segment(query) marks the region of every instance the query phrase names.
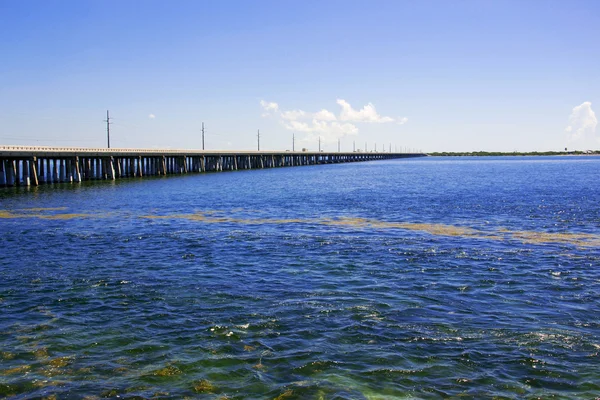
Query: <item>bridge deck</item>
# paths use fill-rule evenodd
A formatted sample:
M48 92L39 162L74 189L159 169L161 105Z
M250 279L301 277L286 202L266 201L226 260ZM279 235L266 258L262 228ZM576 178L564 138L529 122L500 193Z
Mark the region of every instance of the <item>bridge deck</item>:
M20 146L0 146L0 186L26 186L47 183L80 182L86 180L112 180L130 177L157 176L198 172L216 172L229 170L252 169L367 161L425 156L419 153L331 152L253 151L211 150L141 149L118 149Z

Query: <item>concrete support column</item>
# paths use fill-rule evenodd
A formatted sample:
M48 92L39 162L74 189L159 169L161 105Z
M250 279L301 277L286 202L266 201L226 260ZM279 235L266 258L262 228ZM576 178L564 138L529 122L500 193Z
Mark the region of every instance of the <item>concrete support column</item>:
M128 165L127 174L128 177L134 177L135 175L135 161L133 157L128 157L127 160Z
M100 164L101 166L102 172L100 175L100 179L103 180L107 180L108 176L107 175L107 159L104 157L103 156L100 160Z
M51 160L52 164L52 183L58 183L59 179L59 177L58 164L56 159L53 159Z
M66 160L60 159L60 165L59 163L60 169L59 168L60 177L60 182L66 182Z
M20 186L21 184L21 161L19 160L15 160L15 182L16 186Z
M81 180L85 180L86 178L86 168L85 164L86 162L85 157L81 157L78 159L78 163Z
M30 186L29 171L29 169L28 160L22 160L22 173L23 185L28 186Z
M91 180L91 160L87 157L86 157L82 160L81 164L82 172L82 180Z
M38 163L39 167L38 172L39 180L41 183L45 183L46 181L46 170L45 166L46 160L47 159L41 158L39 160L38 158Z
M115 174L114 158L111 156L108 160L108 174L109 179L114 180L116 179Z
M69 158L67 158L65 159L66 167L66 181L70 183L74 182L73 181L73 174L74 176L73 169L73 159Z
M13 186L15 185L16 175L16 161L14 160L8 160L5 165L6 167L6 185L9 186Z
M39 184L37 170L37 161L38 161L36 157L32 157L29 162L30 170L29 172L30 180L31 185L38 186Z
M81 181L81 177L80 160L78 156L77 155L73 161L74 165L74 169L73 178L74 182L79 182Z
M143 165L143 161L141 156L138 156L137 163L138 161L138 177L143 177L143 171L142 173Z
M0 159L0 187L2 187L6 186L6 178L5 174L6 168L6 162L4 159Z
M120 177L119 178L122 176L121 163L121 158L117 158L113 161L115 161L114 165L116 166L115 171L116 177Z
M99 180L97 179L101 179L101 160L98 156L94 161L95 167L93 172L94 176L94 179Z

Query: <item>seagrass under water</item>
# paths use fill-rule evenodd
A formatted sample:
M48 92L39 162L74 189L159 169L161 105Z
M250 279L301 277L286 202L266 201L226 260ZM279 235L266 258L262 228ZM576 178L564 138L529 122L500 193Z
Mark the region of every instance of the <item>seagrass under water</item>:
M192 176L0 190L0 395L18 398L151 398L309 399L470 398L591 398L600 396L600 270L599 157L534 158L432 158L196 175Z

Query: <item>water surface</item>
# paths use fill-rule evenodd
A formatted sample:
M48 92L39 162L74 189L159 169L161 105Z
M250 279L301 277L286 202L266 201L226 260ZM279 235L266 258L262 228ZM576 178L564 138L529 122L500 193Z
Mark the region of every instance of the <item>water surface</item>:
M428 158L191 175L189 176L0 189L0 396L19 398L119 398L316 399L560 398L592 398L600 396L600 272L599 157L516 157L512 158Z

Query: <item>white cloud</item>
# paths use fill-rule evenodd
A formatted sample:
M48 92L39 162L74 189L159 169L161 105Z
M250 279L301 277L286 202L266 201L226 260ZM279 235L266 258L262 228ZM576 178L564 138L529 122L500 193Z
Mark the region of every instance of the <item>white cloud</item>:
M157 117L155 115L151 113L151 114L148 115L148 118L150 119L154 119Z
M597 146L599 141L595 134L598 121L594 112L591 107L591 102L584 102L578 106L574 107L570 116L569 117L569 124L566 128L567 138L568 143L589 148Z
M304 117L307 116L307 113L301 110L293 110L289 111L284 111L281 113L281 117L286 120L295 121Z
M261 116L266 117L271 116L275 116L279 118L279 122L288 130L305 134L303 141L310 142L316 141L320 138L322 143L332 143L345 136L358 134L359 128L352 122L375 123L381 123L394 122L393 118L382 116L378 114L373 104L369 103L360 110L354 110L349 103L339 98L337 102L342 108L338 118L333 112L326 109L322 109L316 113L306 112L300 109L292 110L281 110L277 103L261 100L260 104L264 112ZM407 122L408 118L404 117L396 121L401 125Z
M331 112L325 109L323 109L318 112L314 114L314 119L322 121L334 121L337 119L335 115Z
M267 102L263 100L261 100L260 103L261 107L267 112L277 112L279 109L279 107L277 103L273 102Z
M373 104L369 103L360 110L354 110L349 103L342 99L338 99L337 104L341 106L342 110L340 114L340 120L344 121L359 122L366 122L381 123L392 122L395 120L390 117L384 117L378 114Z
M307 142L315 142L320 136L322 143L332 143L345 136L350 135L355 135L358 133L358 129L355 125L348 123L342 123L335 121L321 121L314 119L308 122L303 122L294 120L285 122L284 127L289 130L300 133L304 133L308 135L303 140Z

